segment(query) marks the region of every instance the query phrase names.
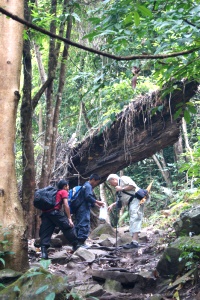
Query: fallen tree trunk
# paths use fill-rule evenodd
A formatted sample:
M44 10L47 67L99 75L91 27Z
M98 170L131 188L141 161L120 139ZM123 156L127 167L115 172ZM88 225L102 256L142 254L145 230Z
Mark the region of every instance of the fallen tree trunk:
M183 107L196 92L197 86L197 82L191 82L186 84L179 83L177 89L163 98L161 96L161 91L154 92L150 95L143 96L133 101L120 113L116 116L116 120L109 126L102 130L100 128L94 132L69 152L66 153L67 157L68 173L72 186L77 184L77 173L80 183L84 182L92 173L98 173L102 178L103 182L110 173L115 173L128 166L151 156L160 150L175 143L178 139L180 133L181 115L178 119L174 120L173 115L177 109L177 104L183 103ZM56 166L59 173L59 177L63 175L66 170L64 164L60 167ZM66 156L62 161L66 161Z

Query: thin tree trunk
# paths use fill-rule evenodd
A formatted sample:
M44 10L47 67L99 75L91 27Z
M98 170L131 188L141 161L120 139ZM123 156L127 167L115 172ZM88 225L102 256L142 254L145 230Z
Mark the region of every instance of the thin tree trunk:
M42 85L44 85L46 80L47 80L47 76L42 62L42 56L39 49L39 47L34 41L34 46L35 54L37 62L40 78ZM38 124L40 140L40 143L42 143L44 142L44 138L42 134L43 130L43 128L42 107L41 105L39 112L39 119ZM47 96L47 91L45 89L44 97L45 95L45 100Z
M158 158L155 154L152 157L159 169L159 170L161 173L165 181L167 186L169 187L173 186L172 185L170 178L170 174L167 168L165 160L163 154L163 150L160 150L159 154L160 156L160 162Z
M36 57L38 68L39 73L41 82L43 85L47 79L47 77L42 61L42 56L39 49L39 47L34 41L33 45L34 44L35 55ZM46 96L46 91L45 94Z
M89 119L88 120L86 108L85 105L85 104L81 99L81 109L86 125L87 129L90 130L91 130L92 126Z
M62 99L63 91L65 82L66 72L66 68L67 68L66 64L68 57L69 45L65 43L62 58L61 66L60 70L59 83L56 102L54 113L53 128L52 144L51 149L51 160L50 165L51 169L50 170L52 171L54 163L55 163L56 143L58 132L58 125L60 112L60 108ZM72 16L69 16L67 26L66 38L70 40L72 27ZM50 174L48 175L51 175L51 171Z
M0 19L1 36L0 37L0 95L0 148L1 152L0 167L0 220L1 224L0 233L0 240L3 241L4 237L2 232L5 228L8 233L5 239L9 242L7 245L7 250L15 253L13 254L8 254L3 257L6 263L6 268L11 268L17 271L21 271L28 268L28 257L27 248L26 226L23 214L22 206L19 199L17 187L17 182L15 170L15 151L16 119L17 109L20 97L19 92L20 77L23 41L22 37L23 31L23 26L1 14ZM0 6L23 19L23 1L16 1L12 0L8 1L4 0L0 0ZM0 251L5 251L1 242L0 244ZM4 267L1 263L0 268Z
M185 144L185 147L189 154L191 160L193 163L193 156L192 149L189 144L189 142L187 130L187 126L186 122L184 118L182 118L182 127Z
M182 118L182 127L183 133L185 144L185 148L187 152L185 157L187 162L189 160L188 157L188 153L189 155L189 156L192 162L194 161L193 157L192 148L190 146L188 136L187 130L187 126L186 122L184 118ZM191 188L193 188L193 182L194 178L192 176L190 184ZM187 186L189 183L188 174L186 173Z
M107 198L106 197L104 185L106 184L103 183L101 184L100 185L100 198L106 205L106 207L108 207ZM107 214L106 222L110 224L110 216L111 215Z
M49 184L50 180L53 162L52 156L54 152L53 144L56 139L56 134L54 132L55 128L53 124L57 122L56 117L54 118L53 95L53 80L47 90L46 113L46 126L45 133L44 152L40 179L39 186L43 187ZM56 46L55 42L52 38L50 41L49 55L48 74L48 78L54 78L57 66L60 49L61 43L59 40ZM51 8L52 6L51 14L56 16L57 0L51 0ZM56 31L56 22L52 20L50 27L50 32L55 33ZM66 12L68 0L64 0L63 7L63 16ZM63 33L65 24L63 22L59 31L59 36L63 36ZM57 98L58 102L61 100ZM57 97L60 97L59 93ZM56 113L57 115L57 108Z
M41 175L39 185L40 188L48 185L49 181L50 160L51 150L51 145L53 130L53 81L52 81L47 90L46 112L46 121L45 138L44 153L43 157ZM49 58L48 73L48 77L55 76L57 61L55 43L55 39L50 39ZM57 2L56 0L52 0L51 3L51 14L55 16L56 16ZM50 32L55 34L56 32L56 22L54 19L51 23L50 28Z
M174 146L174 152L176 164L180 159L180 158L183 153L183 147L182 134L180 134L178 140L174 145L173 148Z
M24 208L26 222L28 226L28 237L31 238L35 235L35 218L32 217L36 215L36 211L33 205L33 201L35 186L35 168L34 151L34 147L32 135L32 124L33 110L31 98L32 86L32 72L31 53L31 49L30 40L26 39L24 42L23 52L24 72L24 78L23 95L21 109L21 128L22 150L22 162L23 166L22 185L22 196L23 210ZM25 1L25 19L30 20L29 10L27 1ZM32 220L32 222L29 221Z

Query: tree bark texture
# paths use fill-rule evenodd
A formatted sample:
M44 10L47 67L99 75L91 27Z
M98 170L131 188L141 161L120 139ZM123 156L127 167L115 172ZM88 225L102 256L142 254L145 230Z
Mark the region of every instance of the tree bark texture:
M167 186L170 187L172 186L172 183L170 177L170 173L167 167L163 153L163 152L161 149L158 154L159 154L159 158L154 154L153 153L152 157L163 177L163 179L164 179Z
M68 54L69 49L69 45L65 44L64 47L62 55L62 59L61 64L59 78L59 82L56 100L55 109L54 111L53 128L52 142L51 149L51 159L50 163L51 165L51 169L52 171L55 162L56 146L57 139L58 133L58 127L60 111L60 105L61 107L63 93L65 80L66 74ZM70 39L71 35L72 25L72 16L69 16L67 24L66 34L66 38Z
M53 168L54 164L54 153L55 153L54 149L56 137L54 125L57 121L57 106L54 110L54 97L53 93L54 87L54 82L52 81L48 86L47 90L46 99L46 124L45 133L44 152L42 165L42 169L40 178L39 187L41 188L48 185L50 181L51 172ZM59 40L56 45L54 38L50 40L49 53L48 74L48 78L54 78L55 76L57 66L60 52L61 43ZM57 4L57 0L51 0L51 9L52 7L51 13L56 16ZM50 32L54 34L56 33L56 23L54 19L50 25ZM63 22L60 27L59 31L59 35L62 36L65 28L65 23ZM64 0L63 5L63 16L66 12L68 0ZM65 46L64 55L68 55L68 51L69 45ZM57 104L59 104L61 100L61 96L58 91ZM63 68L61 72L66 70ZM63 84L60 80L61 86ZM64 78L59 79L63 80Z
M23 59L24 71L23 69L24 79L23 94L21 108L21 129L22 151L22 163L23 167L22 184L22 203L27 226L28 232L28 238L32 238L35 234L35 227L36 210L33 205L33 201L35 188L35 170L34 149L34 145L32 135L32 124L33 110L31 94L32 90L32 71L31 54L31 50L30 39L26 39L28 40L24 40L23 51ZM25 0L25 18L29 20L30 18L28 4ZM30 219L33 222L29 222Z
M51 145L53 130L53 80L49 85L47 89L46 111L46 122L45 137L44 150L42 166L40 181L39 186L41 188L48 185L49 183L49 176L51 168L50 162L51 154ZM51 39L50 41L49 52L48 74L48 77L55 76L55 74L57 63L57 55L55 47L55 40ZM51 0L51 14L56 16L57 2L56 0ZM50 31L53 33L57 32L56 31L56 24L55 20L52 20L50 26Z
M116 116L116 120L108 127L104 128L100 128L90 135L69 152L69 159L70 163L68 169L68 176L72 186L77 184L77 175L73 175L78 173L83 183L93 172L98 173L102 178L102 182L106 180L107 176L111 173L115 173L128 166L151 156L160 150L170 145L172 145L178 140L180 131L181 117L175 121L172 116L176 110L176 105L181 102L187 102L195 93L197 89L197 82L184 83L180 82L177 89L171 94L161 98L161 90L139 98L130 103L123 111ZM60 176L62 175L62 166L56 166ZM163 106L162 110L156 109ZM154 110L153 114L150 113Z
M8 18L4 15L0 15L0 26L1 30L0 41L0 99L0 150L1 154L0 165L0 223L2 227L0 229L0 240L3 240L2 230L7 230L8 234L5 239L9 241L9 243L6 250L14 252L14 254L8 254L2 258L6 261L5 267L20 271L25 270L28 266L28 252L26 232L26 227L23 214L22 206L18 196L17 183L15 169L15 149L16 119L17 108L20 97L19 90L23 40L22 38L23 26L17 22ZM5 0L0 0L0 6L3 7L12 13L22 18L23 18L24 5L23 1L10 0L9 2ZM2 244L0 244L0 251L6 251L2 248ZM0 268L4 267L1 263Z

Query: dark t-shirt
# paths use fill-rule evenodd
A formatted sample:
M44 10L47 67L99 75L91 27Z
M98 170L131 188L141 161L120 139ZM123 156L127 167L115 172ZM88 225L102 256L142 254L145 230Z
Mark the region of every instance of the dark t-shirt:
M56 195L56 204L58 205L56 205L54 209L56 210L60 210L62 206L63 202L64 201L60 201L64 199L64 198L68 198L68 191L64 190L59 190ZM58 202L60 204L57 204Z

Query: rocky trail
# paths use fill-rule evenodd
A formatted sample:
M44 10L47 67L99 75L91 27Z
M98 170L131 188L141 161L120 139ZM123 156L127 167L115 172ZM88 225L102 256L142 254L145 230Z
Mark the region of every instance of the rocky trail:
M132 249L124 249L122 245L130 243L131 239L126 227L118 228L116 240L116 230L107 224L100 224L96 229L92 231L90 237L87 242L88 248L80 248L73 253L71 246L67 245L61 233L55 234L52 240L52 246L49 250L49 255L50 263L48 270L51 274L58 275L63 277L67 276L68 293L71 295L67 299L84 299L115 300L120 299L141 300L163 300L167 299L176 300L189 300L200 299L198 273L198 269L185 270L179 261L179 251L175 248L168 248L169 244L176 240L172 227L165 230L158 230L153 227L144 228L140 235L140 247ZM30 267L38 266L41 262L40 255L40 250L37 246L38 241L31 240L29 243L29 251ZM170 252L165 255L166 250Z
M117 230L107 223L95 225L95 229L91 231L87 244L88 248L80 248L74 252L68 242L64 238L61 232L54 233L51 240L51 246L48 250L49 260L42 260L39 246L40 240L29 240L28 250L29 256L29 268L25 273L3 268L0 273L0 300L7 300L113 300L168 300L200 300L200 269L199 265L200 249L200 205L186 210L179 215L175 215L164 221L165 216L156 219L153 225L142 229L139 239L140 247L125 250L124 245L132 241L128 231L128 227L119 227Z

